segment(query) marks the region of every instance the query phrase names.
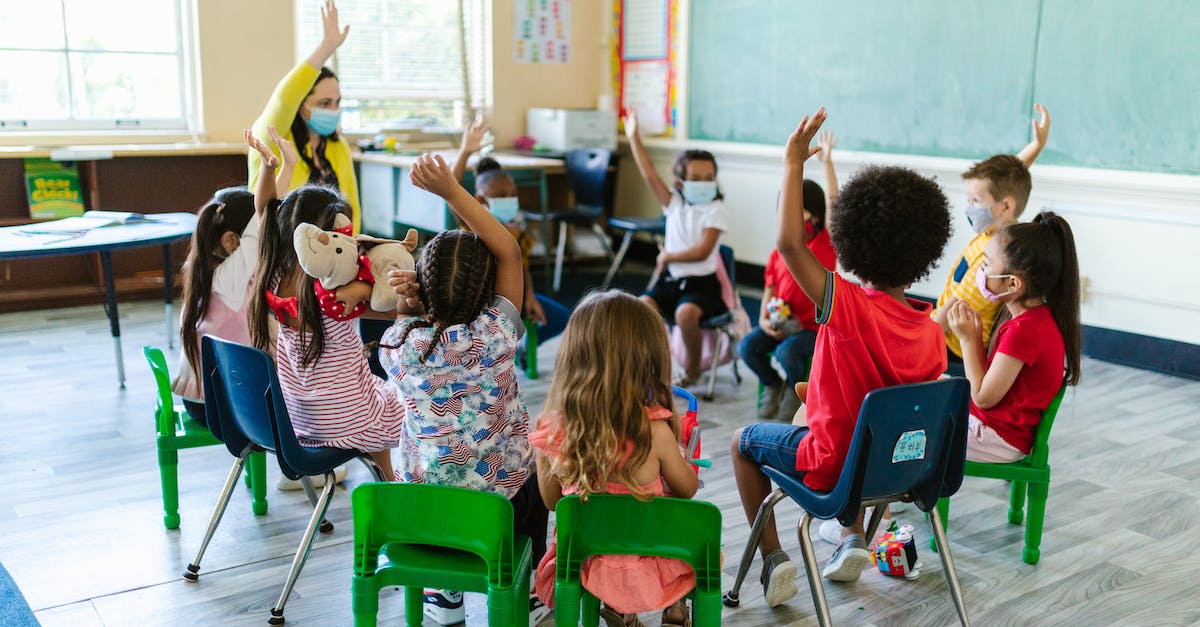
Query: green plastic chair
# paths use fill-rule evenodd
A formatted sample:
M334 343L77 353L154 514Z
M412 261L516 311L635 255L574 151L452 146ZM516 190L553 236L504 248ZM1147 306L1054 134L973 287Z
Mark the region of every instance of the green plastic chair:
M178 450L221 444L208 429L196 422L186 411L182 404L175 403L171 390L169 371L162 351L155 347L145 346L142 352L155 378L157 390L157 399L155 412L156 440L164 512L163 525L168 529L178 528L180 523L178 508ZM246 485L251 488L253 498L251 508L254 515L263 515L267 512L265 455L260 452L250 455L246 475Z
M644 502L628 495L591 494L585 502L573 495L560 499L555 508L557 543L556 555L555 618L557 627L573 627L581 622L588 627L599 625L599 599L582 588L580 571L582 562L592 555L627 554L675 558L689 563L696 574L696 587L688 596L693 599L693 624L697 627L719 626L721 622L721 541L722 519L720 510L711 503L678 498L660 497Z
M1048 460L1049 451L1048 438L1066 389L1064 385L1044 411L1035 436L1035 441L1029 455L1021 460L1009 463L989 463L966 461L963 475L1011 481L1010 504L1008 519L1011 524L1020 524L1025 516L1023 510L1028 493L1028 519L1025 532L1025 546L1022 553L1022 560L1029 565L1037 564L1040 558L1040 547L1051 469ZM949 498L943 498L938 501L937 509L944 524L948 525Z
M376 482L361 484L352 493L354 536L354 573L352 583L352 604L355 626L376 625L379 590L387 586L404 586L406 626L415 627L423 624L423 594L425 587L488 593L488 626L528 626L529 617L529 595L532 547L528 537L513 535L513 505L501 495L451 486Z
M526 374L529 379L534 380L538 378L537 352L539 343L539 338L537 325L534 321L522 318L522 323L525 328L526 346L525 356L526 364L525 368Z

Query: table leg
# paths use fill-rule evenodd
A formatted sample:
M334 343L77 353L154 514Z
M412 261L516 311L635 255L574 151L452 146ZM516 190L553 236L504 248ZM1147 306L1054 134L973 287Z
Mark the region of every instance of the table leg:
M544 169L539 169L539 194L540 210L543 215L542 225L543 249L543 271L546 281L547 293L553 293L554 289L553 277L550 268L551 223L544 217L549 212L548 189L548 182L546 173Z
M103 251L99 253L106 292L106 308L110 323L111 334L113 338L119 384L121 389L125 389L125 377L120 337L119 319L115 286L112 269L111 253Z
M162 249L163 251L163 272L164 294L166 329L167 348L174 348L174 332L172 312L173 294L172 259L170 244L164 244Z

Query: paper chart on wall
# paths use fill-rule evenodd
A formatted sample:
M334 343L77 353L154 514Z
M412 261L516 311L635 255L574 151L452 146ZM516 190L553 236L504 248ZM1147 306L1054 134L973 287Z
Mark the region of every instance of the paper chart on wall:
M514 0L514 60L519 63L566 63L570 61L570 0Z
M668 0L641 0L624 3L621 25L622 31L622 60L665 59L668 55Z
M621 106L624 111L637 111L639 129L644 136L661 135L668 127L668 110L670 63L665 61L628 62L624 67L622 101Z

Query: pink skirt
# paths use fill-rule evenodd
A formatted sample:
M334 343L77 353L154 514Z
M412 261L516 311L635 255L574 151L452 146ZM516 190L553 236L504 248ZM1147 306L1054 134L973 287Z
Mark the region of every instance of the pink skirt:
M690 565L685 562L670 558L629 555L601 555L590 557L582 563L581 582L584 588L619 613L639 613L667 608L682 598L695 587L695 574ZM553 607L556 541L550 547L536 569L534 589L539 599L548 607Z

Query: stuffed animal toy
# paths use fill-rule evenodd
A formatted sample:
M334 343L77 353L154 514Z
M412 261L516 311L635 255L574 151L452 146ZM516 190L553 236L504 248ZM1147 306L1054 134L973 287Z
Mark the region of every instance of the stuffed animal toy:
M772 325L785 336L791 336L798 332L800 328L796 319L792 317L790 306L787 302L779 298L772 298L768 303L767 308L768 318Z
M919 577L922 564L917 555L915 542L913 536L914 528L910 525L905 524L894 530L886 530L877 536L871 556L882 574L912 580Z
M411 228L403 241L389 240L360 235L356 238L349 236L343 216L337 216L334 231L324 231L308 223L299 225L294 234L293 243L301 269L316 280L314 286L322 311L338 320L354 318L365 312L368 298L345 302L337 301L335 290L356 280L361 280L372 285L369 298L369 306L376 311L389 311L397 306L399 297L386 282L389 270L414 270L415 262L412 253L417 243L417 232Z

